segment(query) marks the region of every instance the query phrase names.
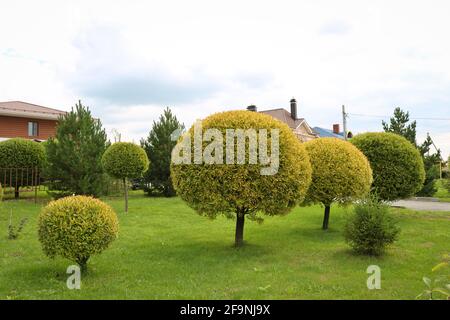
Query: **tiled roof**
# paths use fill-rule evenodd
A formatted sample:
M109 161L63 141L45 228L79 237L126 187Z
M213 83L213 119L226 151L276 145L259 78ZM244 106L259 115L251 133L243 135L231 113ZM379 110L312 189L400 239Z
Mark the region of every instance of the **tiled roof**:
M344 134L343 132L339 132L339 134L334 133L332 130L319 127L314 127L313 129L319 136L320 137L332 137L340 139L344 139Z
M301 118L294 120L291 116L290 112L282 108L278 108L280 109L265 110L259 112L262 113L267 114L287 124L290 128L295 129L304 121L304 118Z
M6 102L0 102L0 115L12 116L21 117L33 117L47 119L57 119L59 115L63 115L67 112L59 110L38 105L24 102L20 101L8 101Z

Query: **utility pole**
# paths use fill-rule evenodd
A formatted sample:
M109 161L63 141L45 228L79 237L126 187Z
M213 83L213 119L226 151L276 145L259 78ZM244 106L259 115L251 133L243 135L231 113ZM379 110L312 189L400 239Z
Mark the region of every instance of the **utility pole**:
M342 111L343 123L344 139L347 140L347 115L345 111L345 105L342 105Z

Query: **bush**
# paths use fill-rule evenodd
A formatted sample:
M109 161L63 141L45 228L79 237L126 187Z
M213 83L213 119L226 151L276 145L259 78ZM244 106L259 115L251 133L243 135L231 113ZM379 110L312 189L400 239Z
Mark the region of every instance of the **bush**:
M118 220L116 215L111 207L99 200L86 196L70 196L51 202L41 211L38 221L38 231L39 237L44 253L50 257L60 256L71 260L79 264L82 270L86 270L88 259L93 255L101 252L108 247L113 240L116 239L118 232Z
M322 203L325 207L323 226L324 230L328 228L329 215L331 203L336 202L342 204L346 204L363 197L370 191L370 186L372 182L372 172L367 158L354 146L350 143L336 138L320 138L305 143L306 148L311 159L312 169L312 182L307 194L305 204L314 203Z
M211 115L201 122L201 128L195 129L195 125L182 137L172 153L171 174L174 187L178 195L200 214L212 218L220 214L230 217L236 216L236 223L235 246L243 245L243 232L245 216L261 222L258 212L270 215L287 214L298 202L303 200L311 180L311 167L306 150L287 125L267 115L248 111L229 111ZM272 138L271 129L279 129L279 166L276 174L262 175L261 170L268 167L260 162L250 164L249 155L250 139L245 138L245 158L242 164L236 164L236 153L231 164L226 164L226 129L252 129L256 131L260 129L267 129L268 139L269 144ZM197 130L203 135L207 129L215 129L217 136L212 138L216 142L223 137L223 145L219 144L211 151L211 142L207 142L205 137L200 151L195 148L195 142L191 153L191 139ZM210 152L224 164L210 163L201 158L201 163L195 164L195 151ZM179 157L184 145L186 149L182 154L188 161L178 164L174 163L174 159ZM266 149L271 155L271 144Z
M36 168L40 169L44 166L46 159L45 149L40 143L25 139L19 138L15 138L0 142L0 168L22 168L27 169ZM32 181L31 170L29 172L29 178L25 172L19 172L20 178L15 176L15 174L12 175L12 180L8 182L12 186L17 186L15 190L15 197L19 198L19 189L24 181Z
M362 254L375 255L379 255L383 254L387 246L393 243L397 240L400 230L397 226L395 221L389 212L389 205L379 201L376 197L372 195L355 205L354 214L349 217L344 230L344 236L347 243L352 247L355 252Z
M424 164L421 156L418 150L407 140L403 137L397 134L380 132L381 133L367 133L358 135L351 139L351 142L363 152L369 160L373 173L374 180L372 186L373 189L381 200L386 200L390 201L412 196L422 188L425 177Z
M141 177L144 172L149 168L149 161L145 151L140 147L134 143L122 142L118 142L111 145L105 152L102 158L102 165L108 174L115 178L121 179L125 178L130 179Z
M149 161L145 150L135 144L126 142L117 142L110 146L103 155L102 162L103 167L108 174L115 178L124 180L123 182L125 193L125 212L128 212L128 194L127 179L132 179L141 177L143 173L147 171L149 166Z

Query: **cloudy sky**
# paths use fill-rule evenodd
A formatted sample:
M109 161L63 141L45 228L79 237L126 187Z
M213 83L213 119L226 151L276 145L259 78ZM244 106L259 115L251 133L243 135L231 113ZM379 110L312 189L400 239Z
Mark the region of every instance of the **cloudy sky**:
M19 100L67 110L79 99L90 107L94 115L102 120L109 134L113 128L122 134L123 140L137 141L148 133L152 123L166 106L170 106L182 122L189 126L194 120L222 110L241 109L253 103L261 110L282 107L289 109L289 100L294 96L299 102L299 116L305 118L310 125L331 128L333 123L342 122L341 105L345 105L350 115L348 125L352 132L380 131L382 118L388 119L397 105L409 111L412 118L417 118L418 140L422 141L428 131L446 157L450 152L450 0L411 1L282 1L233 1L169 1L6 1L0 0L0 101Z

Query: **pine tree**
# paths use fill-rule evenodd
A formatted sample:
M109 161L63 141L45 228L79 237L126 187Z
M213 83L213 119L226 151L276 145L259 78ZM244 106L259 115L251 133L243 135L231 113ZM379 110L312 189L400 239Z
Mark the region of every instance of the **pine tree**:
M394 116L390 120L390 125L384 121L382 121L383 128L385 132L390 132L398 134L404 137L410 141L413 145L417 146L416 139L416 120L408 124L409 120L409 112L405 112L401 110L398 106L394 111Z
M441 154L439 149L436 153L430 154L430 148L433 143L431 138L428 134L426 140L418 147L422 155L426 172L426 176L423 188L416 194L419 196L433 196L437 191L435 184L435 180L439 178L439 169L437 164L441 161Z
M141 139L141 145L146 152L151 164L150 168L144 175L143 181L144 189L149 195L163 195L168 197L176 195L175 194L170 175L170 170L171 152L177 142L172 140L172 134L177 130L184 131L184 124L180 123L170 109L168 106L160 117L158 121L154 121L151 131L146 139Z
M90 110L79 101L71 111L60 118L56 131L55 137L48 140L46 144L47 158L47 167L45 171L46 177L53 181L50 188L54 190L53 194L58 197L73 194L99 196L105 191L106 185L105 181L106 177L101 164L101 159L104 152L109 145L106 133L102 126L101 121L92 117Z
M409 112L405 112L397 107L394 111L394 116L390 118L390 124L382 121L383 128L385 132L392 132L400 135L406 138L418 148L422 156L426 173L426 176L423 188L415 195L422 196L432 196L437 190L435 186L435 179L439 178L439 171L436 166L436 165L441 159L440 151L430 155L430 147L432 143L430 136L420 145L417 144L416 139L416 121L409 123Z

